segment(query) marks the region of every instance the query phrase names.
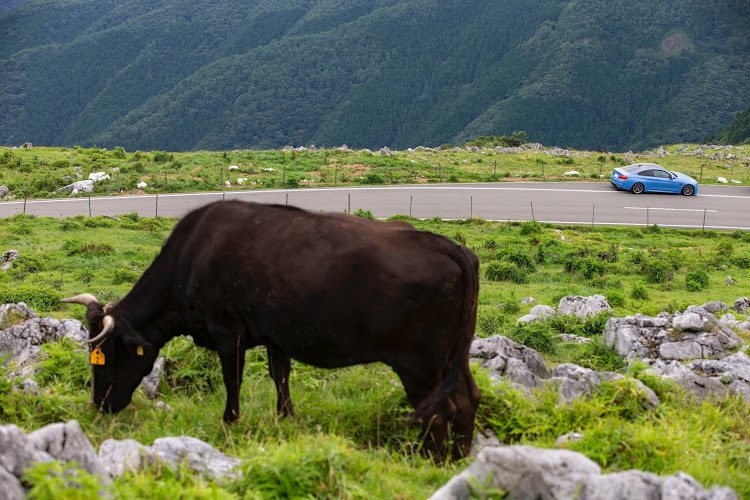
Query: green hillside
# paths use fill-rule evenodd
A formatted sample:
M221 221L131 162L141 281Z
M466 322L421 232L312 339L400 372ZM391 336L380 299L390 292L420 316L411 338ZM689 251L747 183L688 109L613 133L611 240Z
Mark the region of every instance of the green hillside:
M750 4L745 0L666 0L655 4L646 0L599 2L588 0L462 0L454 3L423 0L258 0L254 1L140 0L39 0L7 3L11 8L0 15L0 144L31 143L42 146L122 146L129 150L224 150L310 144L403 149L420 145L460 144L483 135L505 135L523 129L533 141L580 149L641 150L668 143L697 142L726 124L750 102Z
M708 137L706 141L719 144L731 144L735 145L750 144L750 107L741 112L738 112L731 124Z

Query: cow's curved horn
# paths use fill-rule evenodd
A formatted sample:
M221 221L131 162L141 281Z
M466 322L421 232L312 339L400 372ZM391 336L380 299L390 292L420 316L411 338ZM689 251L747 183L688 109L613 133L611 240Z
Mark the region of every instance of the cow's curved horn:
M64 303L74 303L81 304L87 306L92 303L98 302L95 296L89 293L85 293L62 299L60 301Z
M104 340L109 333L114 329L115 325L115 321L113 317L109 315L105 315L103 319L103 327L101 332L95 337L89 340L88 339L88 343L94 343L101 340Z

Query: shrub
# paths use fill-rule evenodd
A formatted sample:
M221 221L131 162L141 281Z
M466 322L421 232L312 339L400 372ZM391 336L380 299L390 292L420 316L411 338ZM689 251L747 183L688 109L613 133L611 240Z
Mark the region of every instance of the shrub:
M125 158L125 151L123 147L119 146L117 146L112 153L112 156L116 158Z
M520 344L524 345L544 354L551 354L555 352L557 344L549 322L542 323L531 321L533 322L517 324L509 331L508 338Z
M492 281L509 281L520 284L527 282L527 272L514 264L506 261L492 261L487 266L485 273L486 278Z
M295 177L289 177L288 179L287 177L283 183L283 187L290 188L298 188L299 186L299 179Z
M614 347L608 347L604 341L603 336L595 336L591 342L578 345L578 355L569 360L583 367L597 371L607 371L618 372L629 365L625 358L617 353Z
M363 176L361 182L364 184L372 185L375 184L384 184L384 178L376 173L371 172Z
M563 260L563 270L566 272L579 275L586 279L590 279L596 276L601 276L607 272L607 264L603 260L591 257L577 257L573 254L567 254Z
M14 303L23 302L36 311L43 310L51 310L59 307L59 302L60 296L58 292L49 286L43 285L39 286L22 284L11 287L4 284L0 284L0 304Z
M606 290L605 295L610 306L615 307L621 307L625 305L625 296L624 292L620 290L611 289L607 291Z
M359 208L352 214L358 217L370 219L374 219L374 217L371 211L369 210L364 210L361 208Z
M731 239L722 238L719 242L716 247L716 251L720 254L722 254L726 257L731 256L734 249Z
M60 229L65 232L78 231L82 230L82 226L73 220L69 219L63 219L60 224Z
M651 258L644 263L643 272L648 283L664 283L671 280L673 276L673 267L669 262L660 258Z
M42 345L41 349L46 355L42 359L34 376L39 385L45 386L53 383L62 384L77 390L90 384L91 370L87 357L81 354L81 350L70 338L64 338L57 342L50 342Z
M732 257L732 264L740 269L750 269L750 253L745 255L738 255Z
M630 295L632 299L639 300L648 300L649 294L645 286L639 283L635 283L632 288Z
M516 250L508 250L500 253L499 257L498 255L499 260L506 260L515 264L520 268L522 268L531 272L535 271L535 266L531 256L528 253Z
M573 315L557 315L550 317L547 321L551 327L555 329L560 333L571 334L586 337L593 337L602 334L607 320L611 317L611 313L605 311L596 315L583 318Z
M525 221L521 223L521 227L520 232L521 235L526 235L537 234L542 233L542 227L540 223L534 220L530 221Z
M45 259L41 256L35 256L21 255L19 258L13 261L11 269L15 272L22 273L36 273L45 270Z
M497 310L493 310L487 313L480 313L477 318L477 332L480 337L488 337L497 334L500 328L504 326L507 320L506 316Z
M687 290L692 291L699 291L707 287L709 283L709 279L708 274L704 271L700 269L696 269L687 272L685 280L686 280L686 286Z
M164 151L152 151L153 159L153 161L157 163L161 163L169 161L173 158L173 154L169 154Z
M121 219L125 221L138 222L141 218L137 212L130 212L132 213L128 213L121 216Z

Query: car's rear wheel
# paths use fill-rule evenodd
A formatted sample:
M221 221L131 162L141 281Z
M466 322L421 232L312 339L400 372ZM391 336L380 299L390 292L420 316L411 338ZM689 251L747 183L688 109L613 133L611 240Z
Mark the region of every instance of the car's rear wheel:
M644 192L644 185L640 183L635 183L631 188L632 193L636 194L640 194Z
M686 185L682 187L681 193L682 195L689 196L693 195L695 191L693 186L691 185Z

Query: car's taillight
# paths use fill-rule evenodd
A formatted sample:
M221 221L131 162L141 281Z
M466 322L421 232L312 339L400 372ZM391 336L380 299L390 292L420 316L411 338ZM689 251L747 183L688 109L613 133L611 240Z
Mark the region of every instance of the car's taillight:
M622 180L626 180L628 177L624 175L618 174L617 173L617 177Z

